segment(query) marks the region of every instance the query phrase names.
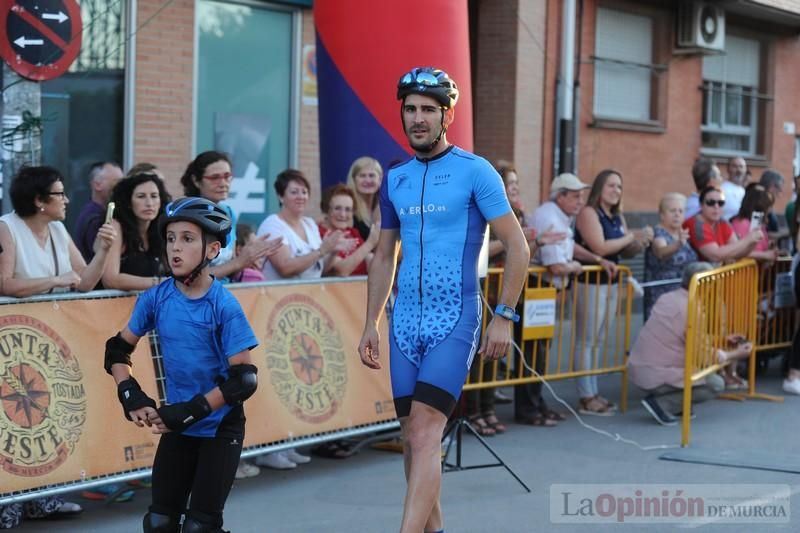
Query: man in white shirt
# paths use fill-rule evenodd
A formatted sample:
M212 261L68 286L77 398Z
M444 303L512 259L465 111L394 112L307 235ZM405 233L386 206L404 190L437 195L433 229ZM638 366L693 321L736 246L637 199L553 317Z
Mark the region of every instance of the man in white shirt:
M586 204L586 190L591 187L572 174L564 173L556 177L552 182L550 200L539 207L526 219L526 226L534 228L538 236L551 231L567 234L567 238L552 244L540 243L531 262L546 267L547 271L543 276L544 281L559 289L565 289L570 276L579 274L582 270L582 264L574 259L577 258L588 263L597 263L608 270L615 268L612 263L593 253L574 241L573 225L575 217ZM553 426L560 420L564 420L563 415L549 409L541 395L541 382L514 386L514 418L517 423L538 426ZM537 342L536 372L541 374L545 372L544 366L547 344L544 340ZM533 344L524 343L524 356L529 366L533 360ZM524 369L523 375L527 376L531 375L530 370ZM521 334L515 330L515 335Z
M573 232L574 218L584 206L586 200L584 191L590 187L573 174L565 173L556 177L552 182L550 200L538 207L528 219L526 225L535 229L538 235L548 231L567 233L567 238L553 244L544 244L538 248L531 262L547 267L546 280L557 288L563 288L563 277L581 272L582 266L576 259L589 263L597 263L604 267L606 261L575 242Z
M738 214L745 194L745 185L747 166L745 160L741 157L736 156L730 159L728 163L728 175L726 180L721 184L721 189L724 194L726 203L723 207L723 219L729 220Z

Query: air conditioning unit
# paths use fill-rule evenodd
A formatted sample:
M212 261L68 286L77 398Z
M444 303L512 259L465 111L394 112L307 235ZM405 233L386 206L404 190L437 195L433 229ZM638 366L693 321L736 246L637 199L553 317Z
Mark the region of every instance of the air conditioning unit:
M725 47L725 13L721 6L711 2L696 0L683 0L679 3L677 26L677 42L678 48L694 50L700 52L723 52Z

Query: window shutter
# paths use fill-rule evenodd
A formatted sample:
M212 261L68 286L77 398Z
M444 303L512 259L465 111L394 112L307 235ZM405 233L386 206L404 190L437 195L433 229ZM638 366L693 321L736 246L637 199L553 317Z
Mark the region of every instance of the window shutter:
M760 57L760 44L757 40L728 35L727 34L725 43L726 49L724 55L704 56L703 61L703 79L708 80L757 88L759 84Z
M645 65L652 65L653 27L653 18L604 8L598 8L595 54L599 58L595 64L594 114L603 117L637 120L651 120L651 92L652 74L649 68L631 64L627 65L603 60L608 59Z

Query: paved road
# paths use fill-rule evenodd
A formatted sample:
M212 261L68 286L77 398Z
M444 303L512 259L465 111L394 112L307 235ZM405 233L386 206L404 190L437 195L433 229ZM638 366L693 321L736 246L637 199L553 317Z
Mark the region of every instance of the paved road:
M449 533L569 531L586 532L615 531L627 526L556 524L550 520L550 485L565 483L656 483L661 484L706 483L724 484L775 483L790 485L792 491L791 504L797 518L783 525L705 525L701 530L746 532L797 531L800 525L800 475L769 471L689 464L659 460L660 451L645 451L587 430L573 418L554 428L511 426L509 433L491 438L490 443L534 490L529 495L501 468L449 473L444 478L443 505ZM225 528L237 533L305 533L332 532L387 533L397 531L404 492L400 455L368 449L347 460L314 459L312 463L287 472L265 471L258 477L237 482L227 503ZM752 401L742 403L717 400L696 407L692 446L718 450L767 450L777 454L800 457L800 431L798 413L800 397L790 397L782 404ZM107 505L89 502L85 514L70 521L27 522L19 531L126 533L140 531L140 522L148 504L149 492L141 490L133 502ZM630 409L626 414L608 418L593 417L588 421L597 427L647 445L679 443L680 427L659 427L639 405L640 394L632 386ZM491 459L472 437L465 437L465 462L476 463ZM776 362L759 384L760 391L780 393L779 370ZM670 532L697 526L628 524L626 531ZM574 405L576 397L572 382L555 383L556 391ZM619 377L601 378L601 389L611 395L619 389ZM500 418L510 419L511 410L501 405Z

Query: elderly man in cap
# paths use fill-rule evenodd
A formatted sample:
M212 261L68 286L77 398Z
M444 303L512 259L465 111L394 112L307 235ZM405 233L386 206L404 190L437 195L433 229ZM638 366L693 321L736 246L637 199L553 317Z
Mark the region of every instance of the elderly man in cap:
M550 191L550 200L539 206L526 220L526 225L535 229L538 236L546 232L557 232L567 234L566 238L552 244L541 243L532 258L532 263L546 267L542 286L552 285L558 289L565 289L571 275L576 275L582 271L582 265L577 259L587 263L597 263L604 267L611 276L617 267L613 263L596 255L575 242L573 231L575 217L586 203L586 192L590 187L573 174L563 172L552 181ZM541 394L541 382L515 386L515 422L536 426L553 427L563 416L549 409ZM541 374L544 370L546 341L539 341L536 346L536 371ZM532 360L533 343L526 343L525 358L530 366ZM525 375L530 375L526 368Z

